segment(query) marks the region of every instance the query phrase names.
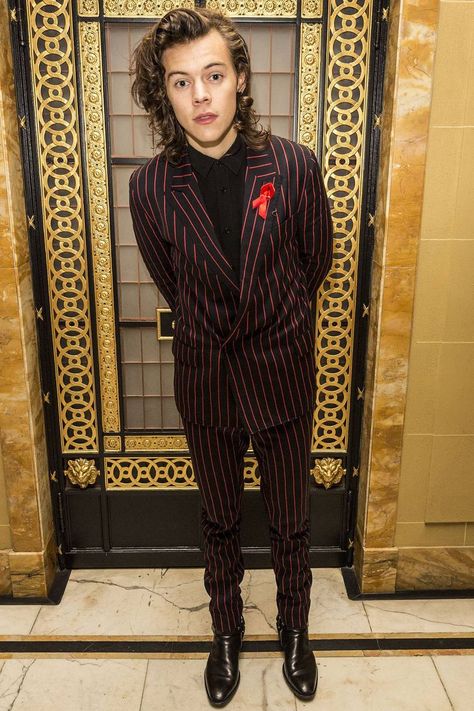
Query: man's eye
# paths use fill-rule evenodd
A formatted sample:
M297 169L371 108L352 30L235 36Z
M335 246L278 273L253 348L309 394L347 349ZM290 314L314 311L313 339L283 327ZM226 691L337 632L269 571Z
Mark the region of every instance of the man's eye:
M177 86L181 83L185 82L187 80L178 80L175 84L175 86Z
M222 77L223 75L219 73L215 73L210 76L212 77Z

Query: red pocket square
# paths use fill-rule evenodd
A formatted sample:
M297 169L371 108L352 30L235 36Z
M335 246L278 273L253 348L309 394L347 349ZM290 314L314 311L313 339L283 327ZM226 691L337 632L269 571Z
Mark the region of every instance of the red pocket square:
M252 201L252 207L255 208L258 206L259 210L259 215L264 218L266 218L268 202L273 197L275 193L275 189L273 183L266 183L261 186L260 193L259 197Z

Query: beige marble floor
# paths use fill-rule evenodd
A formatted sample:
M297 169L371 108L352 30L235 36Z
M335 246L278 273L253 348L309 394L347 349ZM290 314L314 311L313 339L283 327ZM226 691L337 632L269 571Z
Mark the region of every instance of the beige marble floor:
M202 581L202 569L92 569L72 571L60 605L0 606L0 634L46 634L179 635L210 635L208 604L209 600ZM352 601L348 599L340 569L313 569L312 598L309 623L311 633L428 632L474 632L474 599L440 599ZM274 575L272 570L246 570L242 586L247 634L270 634L276 632L275 621L276 608Z
M319 673L318 690L314 701L308 704L297 700L286 685L281 672L282 654L262 656L248 652L241 657L241 684L228 709L297 709L314 705L317 709L339 711L350 703L351 710L390 711L473 711L472 682L474 675L474 654L437 654L378 656L316 654ZM73 570L60 605L0 605L0 635L54 635L172 635L182 639L210 634L208 598L202 583L202 569ZM48 657L0 658L0 711L50 711L54 698L72 711L139 711L210 708L202 683L205 655L187 659L133 658L126 655L69 658L54 654ZM340 570L314 568L310 622L310 634L379 634L394 633L450 635L454 633L474 634L474 599L352 601L348 600ZM246 572L242 586L247 635L263 634L275 640L275 586L272 570L251 570Z
M288 688L281 673L281 661L277 659L241 659L241 684L228 708L237 711L261 710L282 711L312 707L322 711L342 711L349 706L354 711L471 711L473 707L468 687L474 671L474 656L436 658L427 656L395 658L318 658L319 681L316 696L311 703L298 701ZM210 708L202 683L202 676L205 660L158 660L114 659L110 660L14 659L6 661L0 674L0 709L6 711L50 711L55 701L72 711L156 711L179 710L196 711Z

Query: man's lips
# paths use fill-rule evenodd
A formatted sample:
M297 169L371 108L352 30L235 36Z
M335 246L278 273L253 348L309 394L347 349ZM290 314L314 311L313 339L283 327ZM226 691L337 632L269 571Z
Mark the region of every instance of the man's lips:
M216 115L211 113L206 113L208 114L203 114L195 118L194 121L198 122L199 123L209 123L213 121L213 120L218 117Z

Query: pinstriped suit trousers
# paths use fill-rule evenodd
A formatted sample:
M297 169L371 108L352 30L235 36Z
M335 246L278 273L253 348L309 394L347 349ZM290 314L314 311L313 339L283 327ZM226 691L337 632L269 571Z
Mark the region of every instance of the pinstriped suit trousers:
M277 609L284 623L292 627L302 627L308 624L312 575L309 560L309 479L313 413L313 408L302 416L254 433L251 437L260 475L260 488L268 516L272 563L277 587L276 598ZM197 485L201 495L201 523L203 532L205 565L204 586L210 597L209 609L215 631L226 633L233 631L239 623L243 608L240 585L244 574L244 564L240 544L241 503L244 487L244 458L250 443L250 436L241 420L239 427L206 426L182 419Z

